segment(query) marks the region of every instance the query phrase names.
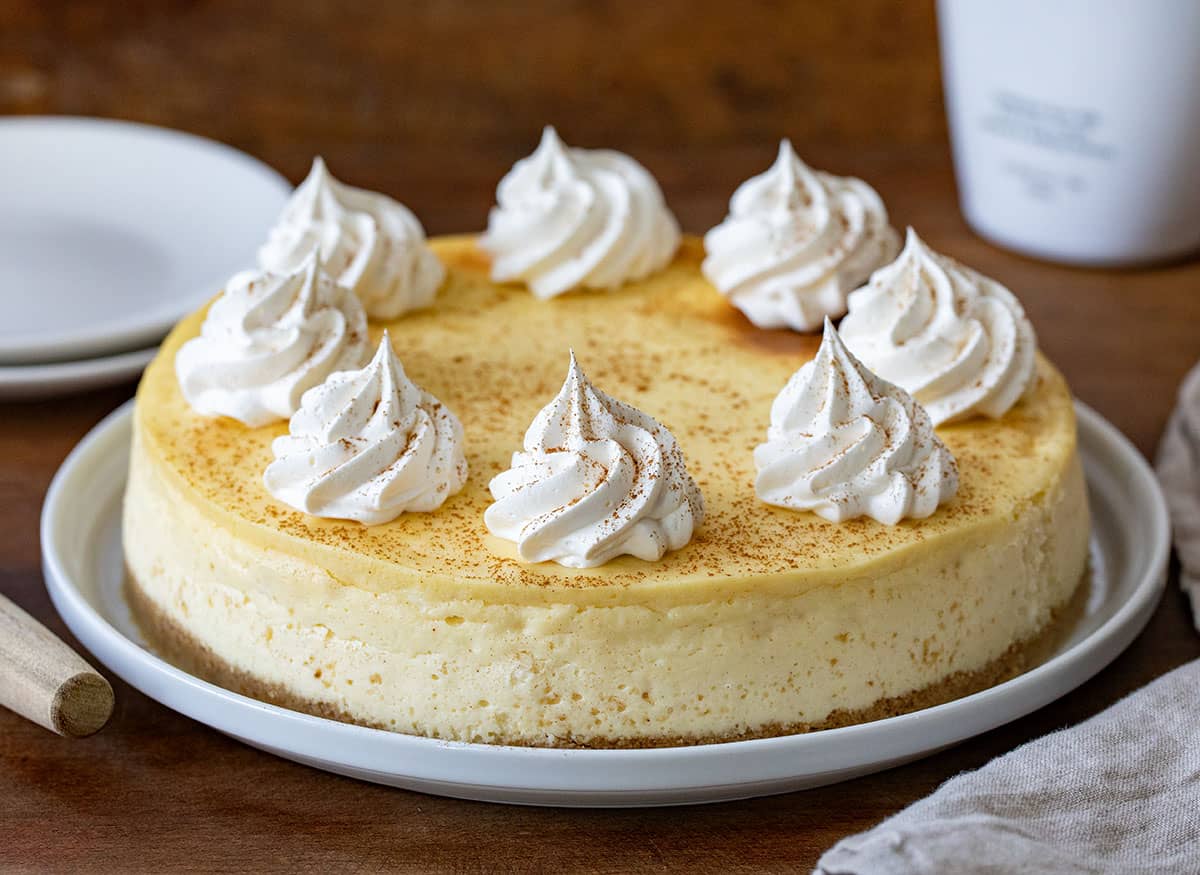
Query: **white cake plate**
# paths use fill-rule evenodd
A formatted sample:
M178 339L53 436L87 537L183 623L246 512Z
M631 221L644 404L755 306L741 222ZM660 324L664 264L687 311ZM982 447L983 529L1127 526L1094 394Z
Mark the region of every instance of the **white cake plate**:
M67 458L47 493L41 528L46 583L55 606L78 639L109 669L148 696L177 711L258 748L310 766L369 781L446 796L512 803L579 806L639 806L710 802L773 794L825 785L892 767L927 755L1025 715L1067 693L1100 671L1134 639L1152 614L1165 584L1170 531L1164 501L1149 467L1127 440L1091 408L1078 404L1080 443L1094 519L1092 557L1095 574L1084 615L1070 636L1049 660L1011 681L943 705L880 721L800 735L702 746L633 750L557 750L447 742L354 726L290 711L238 695L181 671L145 650L123 598L120 510L130 447L132 408L128 403L99 424Z
M291 192L291 185L273 169L230 146L181 132L140 124L92 118L20 116L0 119L0 280L5 309L0 322L0 364L10 366L89 359L154 346L177 320L217 293L232 273L253 266L256 250Z
M138 377L158 352L157 346L145 349L80 360L27 365L0 365L0 401L48 398L118 384Z

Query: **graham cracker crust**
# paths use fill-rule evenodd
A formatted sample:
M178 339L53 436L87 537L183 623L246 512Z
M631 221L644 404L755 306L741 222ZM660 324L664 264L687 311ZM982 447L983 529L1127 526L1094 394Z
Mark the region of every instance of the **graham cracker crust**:
M978 670L956 672L928 687L899 696L883 698L863 709L833 711L823 722L770 723L745 732L718 736L662 736L620 739L559 737L544 744L505 740L489 742L526 747L546 747L580 749L627 749L690 746L765 738L819 731L883 719L943 704L1010 680L1045 661L1068 635L1086 606L1091 570L1086 571L1070 598L1053 611L1047 626L1030 638L1012 645L999 657ZM145 594L130 571L126 569L124 593L136 623L154 652L175 666L233 692L280 707L341 722L392 731L387 726L357 718L330 702L300 697L283 685L263 680L226 662L165 613Z

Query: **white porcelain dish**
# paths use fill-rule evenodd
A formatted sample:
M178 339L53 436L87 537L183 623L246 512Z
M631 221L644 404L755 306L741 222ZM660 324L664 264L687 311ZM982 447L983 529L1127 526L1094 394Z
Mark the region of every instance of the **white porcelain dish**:
M923 711L864 724L801 735L703 746L638 750L552 750L444 742L339 723L264 704L210 684L171 666L144 649L123 598L119 506L124 487L130 442L132 405L128 403L96 427L65 461L48 491L41 526L45 576L51 597L68 626L101 663L154 700L258 748L315 767L369 781L447 796L513 803L578 806L637 806L711 802L799 790L849 779L925 756L1019 717L1060 697L1103 669L1142 630L1161 596L1166 575L1169 531L1164 501L1148 465L1124 437L1095 412L1079 404L1080 440L1094 517L1093 552L1095 578L1083 618L1055 655L1026 674L985 691Z
M232 147L192 135L146 125L90 118L20 116L0 119L0 281L5 314L0 323L0 365L76 360L154 345L177 320L217 292L231 274L254 264L255 252L291 192L291 185L273 169Z
M26 365L0 365L0 401L21 400L52 397L112 385L137 378L157 353L157 346L112 355L73 361Z

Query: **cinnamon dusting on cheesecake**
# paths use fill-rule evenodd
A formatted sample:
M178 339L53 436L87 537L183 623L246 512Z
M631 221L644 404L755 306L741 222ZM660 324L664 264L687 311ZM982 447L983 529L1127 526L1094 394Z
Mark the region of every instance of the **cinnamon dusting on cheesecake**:
M928 520L903 522L890 530L866 519L834 526L811 516L765 506L754 497L751 452L765 429L774 392L807 357L804 337L793 354L767 355L750 337L738 341L726 318L730 306L698 276L699 242L686 238L672 265L647 283L602 294L568 295L552 302L533 301L521 288L492 285L471 237L434 240L432 244L450 274L433 305L387 325L412 377L470 424L466 450L472 474L464 488L435 512L363 530L358 524L311 518L271 501L257 477L271 457L270 442L285 431L284 424L248 429L233 421L196 416L178 394L172 370L174 350L197 331L202 315L186 319L165 345L165 353L148 371L141 390L153 414L139 410L158 454L184 481L237 519L275 534L405 565L419 572L511 586L571 589L639 587L662 577L708 579L826 567L831 562L867 563L894 550L1012 510L1044 468L1069 449L1058 441L1073 433L1069 392L1057 370L1039 358L1040 381L1032 397L997 421L975 420L937 430L960 462L960 490L954 501ZM522 564L485 530L481 516L491 501L486 482L510 463L513 442L561 382L562 349L573 346L596 383L641 408L651 408L683 440L691 473L706 497L708 515L691 543L652 565L627 557L588 571ZM565 306L576 312L571 321L595 326L589 333L570 328L555 314ZM680 367L671 350L687 344L690 359L705 366ZM370 337L376 343L384 325L371 325ZM615 342L624 354L609 354Z

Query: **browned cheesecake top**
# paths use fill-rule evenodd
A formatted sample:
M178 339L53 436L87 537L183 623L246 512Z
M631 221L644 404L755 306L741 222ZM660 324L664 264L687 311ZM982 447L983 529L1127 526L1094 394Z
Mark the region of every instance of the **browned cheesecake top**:
M190 410L178 389L172 361L180 345L199 331L203 312L184 320L169 337L139 389L138 417L142 438L158 463L224 523L261 537L262 543L322 551L331 570L365 561L380 573L354 576L382 590L407 575L509 587L651 587L770 579L779 585L817 585L862 572L879 562L903 562L907 550L927 549L979 526L1003 525L1020 506L1036 498L1072 455L1075 440L1073 407L1065 381L1047 361L1039 359L1039 383L1032 395L999 420L977 419L937 430L959 461L959 494L930 518L887 527L865 518L834 525L813 515L768 506L755 497L752 449L764 439L772 399L794 371L814 354L819 336L756 329L700 275L701 242L689 237L663 273L612 292L583 291L540 302L520 286L492 284L488 263L470 236L435 239L431 245L448 269L448 278L431 307L370 328L373 341L387 328L408 376L443 401L463 421L470 474L467 485L434 513L405 513L393 522L373 527L305 515L273 500L262 485L262 472L272 458L270 441L287 430L284 423L252 429L232 420L207 418ZM506 468L532 418L561 386L572 347L595 385L654 417L674 433L705 499L707 517L690 544L652 564L626 556L598 568L576 570L549 563L530 565L516 560L514 545L489 535L483 521L490 478Z

